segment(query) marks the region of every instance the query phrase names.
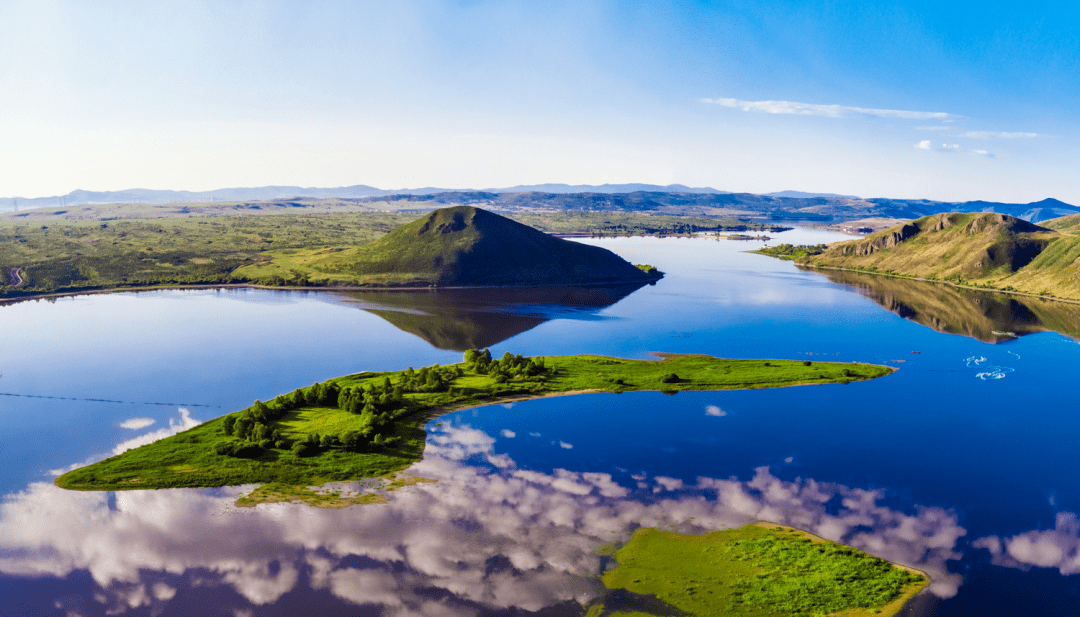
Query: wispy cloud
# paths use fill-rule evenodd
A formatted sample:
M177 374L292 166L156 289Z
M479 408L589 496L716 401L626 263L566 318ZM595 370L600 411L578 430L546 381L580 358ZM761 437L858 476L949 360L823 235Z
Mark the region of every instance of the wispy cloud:
M961 136L964 137L979 139L1022 139L1039 137L1039 134L1030 132L1002 132L977 130L964 132Z
M914 148L926 150L933 150L945 152L958 152L960 148L959 144L951 144L943 143L936 146L929 140L924 140L915 144Z
M985 150L978 149L970 150L970 153L981 156L984 156L988 158L995 158L994 154Z
M911 119L920 120L936 120L950 122L961 117L943 112L933 112L866 108L838 105L826 105L784 101L747 101L730 98L702 98L702 102L748 111L754 111L767 113L849 118L855 117Z

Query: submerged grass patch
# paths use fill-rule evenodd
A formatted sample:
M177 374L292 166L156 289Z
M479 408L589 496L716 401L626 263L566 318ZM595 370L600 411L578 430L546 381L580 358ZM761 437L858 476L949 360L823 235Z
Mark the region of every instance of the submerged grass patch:
M713 532L705 535L684 535L652 529L639 529L627 544L614 554L620 565L603 575L604 584L611 589L625 589L636 594L650 594L691 615L739 615L760 617L814 615L893 615L929 582L924 575L852 549L791 528L772 525L748 525L740 529Z
M59 487L80 490L110 490L266 484L297 487L317 486L330 482L382 477L404 469L422 457L425 435L422 425L427 419L457 409L502 401L581 392L660 391L746 389L809 384L843 383L880 377L896 369L877 365L780 360L731 360L702 355L661 355L661 360L631 360L591 355L531 358L507 354L495 361L487 351L470 350L461 364L344 376L298 390L209 421L184 432L66 473L55 480Z

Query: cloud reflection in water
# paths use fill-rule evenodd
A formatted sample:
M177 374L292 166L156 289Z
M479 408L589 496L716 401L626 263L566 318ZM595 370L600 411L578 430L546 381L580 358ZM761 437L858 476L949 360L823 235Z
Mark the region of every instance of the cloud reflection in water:
M98 606L100 612L166 604L184 591L183 573L200 570L200 587L229 587L254 606L268 605L305 586L387 615L482 613L512 607L533 611L567 601L585 602L603 591L595 577L603 567L596 550L610 541L624 542L638 526L661 526L689 533L737 526L759 519L792 525L932 573L934 594L948 598L956 593L961 577L946 572L945 560L960 558L954 546L965 533L953 512L924 507L909 515L877 504L882 493L809 480L783 481L760 466L751 480L700 478L691 486L671 478L634 476L643 487L627 488L606 473L580 473L561 469L549 474L518 468L512 458L494 451L495 438L474 428L446 423L430 433L424 458L409 473L439 480L390 493L390 503L332 511L286 504L261 505L256 510L241 510L231 505L240 489L129 491L112 494L65 491L41 482L8 497L0 507L0 572L6 575L64 577L77 570L87 570L101 590L81 613Z
M996 536L983 537L973 542L973 547L990 550L993 565L1028 570L1031 566L1057 569L1064 576L1080 573L1080 521L1075 513L1062 512L1057 514L1054 530L1033 530L1003 539Z

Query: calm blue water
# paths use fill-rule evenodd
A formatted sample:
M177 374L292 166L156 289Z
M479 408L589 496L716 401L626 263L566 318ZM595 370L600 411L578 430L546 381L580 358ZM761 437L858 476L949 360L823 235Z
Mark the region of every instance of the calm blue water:
M0 362L0 614L191 614L211 607L223 614L480 614L556 607L559 615L602 592L593 577L603 565L594 550L647 524L698 532L763 519L799 526L932 573L936 583L910 615L1076 615L1080 600L1079 462L1080 415L1073 413L1080 345L1059 333L1034 334L994 345L908 322L849 289L783 262L741 252L757 243L693 239L637 238L589 241L667 272L666 278L608 305L570 310L546 303L504 309L540 317L530 330L516 321L492 353L557 354L594 353L645 359L651 351L707 353L720 356L888 363L900 371L872 382L740 392L602 394L546 399L459 412L430 423L428 450L413 473L440 480L392 495L390 504L329 511L282 505L240 511L230 505L238 490L74 493L52 488L50 474L240 407L335 375L457 361L460 353L441 349L363 309L372 305L332 294L242 290L154 292L76 297L0 307L5 333ZM834 233L798 230L775 237L774 242L813 243L838 239ZM496 326L489 313L466 328Z

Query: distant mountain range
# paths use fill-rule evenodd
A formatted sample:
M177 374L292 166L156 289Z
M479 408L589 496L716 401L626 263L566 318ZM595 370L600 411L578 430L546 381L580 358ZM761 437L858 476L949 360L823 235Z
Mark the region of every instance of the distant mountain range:
M429 187L410 189L385 190L366 185L354 185L345 187L327 188L281 186L227 188L201 192L145 189L130 189L118 191L94 191L76 190L66 195L34 198L9 197L0 199L0 212L24 210L36 208L75 207L88 204L140 203L201 203L215 201L254 201L288 199L300 197L317 198L361 198L400 195L429 195L454 192L476 192L472 189L450 189ZM709 187L693 188L678 184L664 186L647 184L615 184L593 185L541 184L502 188L482 189L488 193L510 193L537 192L558 194L577 193L595 193L606 194L651 191L683 193L718 194L723 192Z
M914 219L941 212L992 212L1009 215L1035 223L1053 218L1080 213L1080 208L1054 199L1022 204L980 201L950 202L910 199L866 198L833 194L786 191L768 194L730 193L707 187L688 187L683 185L615 184L593 185L543 184L481 190L451 190L428 187L415 189L385 190L365 185L333 188L310 188L291 186L274 186L251 188L232 188L201 192L136 189L110 192L74 191L67 195L29 199L0 197L0 212L47 208L61 210L94 204L134 203L142 204L272 201L306 199L326 199L368 204L390 202L399 210L407 201L409 209L428 210L449 205L475 205L493 210L630 211L677 215L712 215L756 220L831 223L868 218Z

